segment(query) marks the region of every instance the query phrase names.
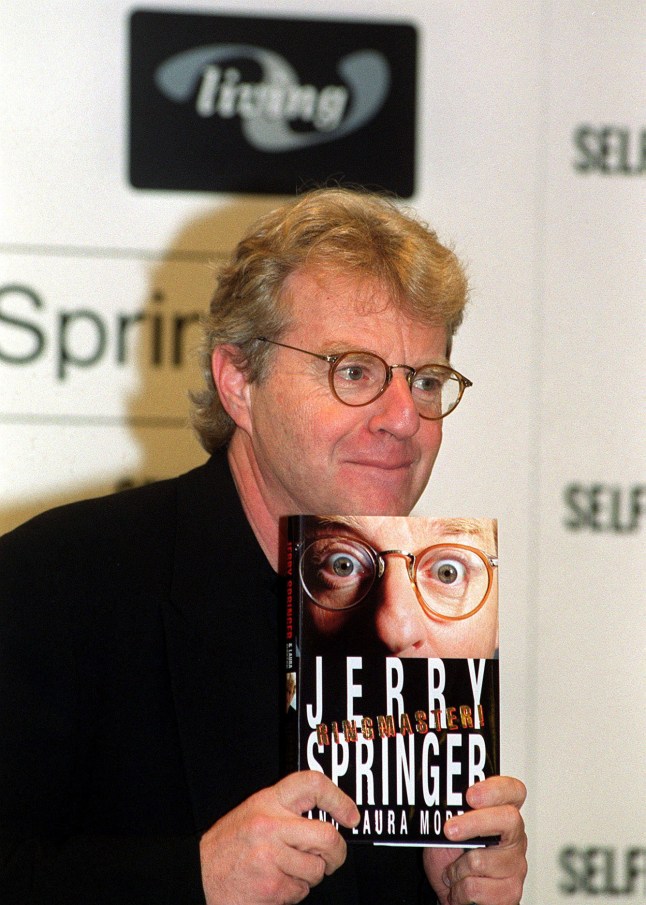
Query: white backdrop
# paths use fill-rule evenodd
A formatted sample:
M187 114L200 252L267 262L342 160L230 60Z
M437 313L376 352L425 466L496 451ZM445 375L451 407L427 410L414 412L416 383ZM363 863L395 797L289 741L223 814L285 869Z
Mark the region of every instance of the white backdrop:
M454 364L476 384L445 425L445 446L419 511L430 514L496 516L500 519L503 725L503 769L527 781L531 869L524 903L632 902L646 897L645 791L646 633L643 572L644 480L643 405L644 187L646 168L644 51L646 4L638 0L607 1L423 0L239 0L225 4L150 0L145 8L410 22L419 30L418 188L411 202L468 263L474 300L455 347ZM5 0L0 9L0 438L0 532L54 504L177 473L205 458L187 426L186 389L200 384L193 357L196 333L191 320L208 302L214 268L252 219L277 203L277 197L136 190L127 181L127 23L132 7L122 0L50 0L32 7L18 0ZM176 354L177 319L186 319Z

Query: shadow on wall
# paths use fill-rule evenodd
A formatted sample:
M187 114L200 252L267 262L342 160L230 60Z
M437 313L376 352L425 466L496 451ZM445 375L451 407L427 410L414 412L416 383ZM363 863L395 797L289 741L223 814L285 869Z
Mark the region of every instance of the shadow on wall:
M132 392L124 395L123 411L116 419L105 418L99 410L91 419L72 418L55 425L48 418L27 428L35 463L49 458L46 472L60 475L58 491L38 493L39 475L34 468L34 495L0 509L0 535L38 513L72 501L97 496L178 474L204 461L206 455L190 425L190 403L188 391L202 387L203 380L196 354L200 339L199 318L208 308L218 270L250 223L283 200L267 197L260 199L243 198L214 211L196 217L184 225L164 252L152 259L144 253L131 266L145 272L146 297L132 304L132 315L122 334L123 355L130 363ZM105 474L98 480L80 481L69 476L84 472L81 459L88 443L105 453ZM129 285L123 284L122 298L128 298ZM69 268L75 267L75 259L69 259ZM124 262L115 259L115 267Z

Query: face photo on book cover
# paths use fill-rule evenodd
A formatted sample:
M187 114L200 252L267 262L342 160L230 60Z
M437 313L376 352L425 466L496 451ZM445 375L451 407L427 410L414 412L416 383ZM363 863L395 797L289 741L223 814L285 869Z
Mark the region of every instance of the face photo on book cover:
M497 526L495 519L361 516L317 517L306 517L300 565L303 590L303 632L319 652L345 656L372 651L395 657L490 658L497 657L498 631Z

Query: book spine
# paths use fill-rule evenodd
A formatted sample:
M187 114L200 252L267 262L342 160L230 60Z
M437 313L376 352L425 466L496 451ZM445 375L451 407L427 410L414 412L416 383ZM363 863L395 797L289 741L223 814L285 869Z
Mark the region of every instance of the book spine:
M301 769L299 752L300 748L300 720L298 714L301 670L300 666L301 596L302 592L299 579L299 561L302 542L302 520L300 516L290 516L288 519L285 600L286 659L285 664L286 695L285 740L285 765L287 774Z

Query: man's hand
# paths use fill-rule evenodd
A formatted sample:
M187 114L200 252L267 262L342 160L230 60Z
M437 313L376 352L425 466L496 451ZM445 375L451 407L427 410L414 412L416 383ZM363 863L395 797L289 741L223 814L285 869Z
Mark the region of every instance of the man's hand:
M523 884L527 872L526 855L527 841L520 809L526 797L526 789L520 781L509 777L491 777L470 787L466 794L467 801L474 810L449 820L445 825L445 834L452 841L456 842L479 836L500 835L500 843L494 846L467 850L427 848L424 853L424 864L427 876L442 905L467 905L472 902L481 905L518 905L521 899Z
M203 835L200 845L202 880L208 905L256 905L301 902L313 887L343 864L346 856L346 843L331 823L313 820L300 815L317 806L343 826L350 827L359 822L359 814L353 801L320 772L303 772L290 775L273 786L256 793L218 821Z

